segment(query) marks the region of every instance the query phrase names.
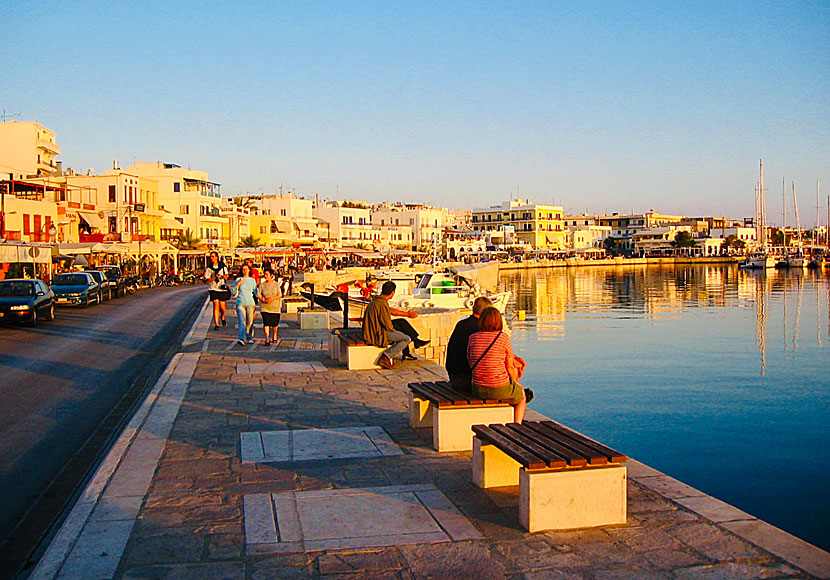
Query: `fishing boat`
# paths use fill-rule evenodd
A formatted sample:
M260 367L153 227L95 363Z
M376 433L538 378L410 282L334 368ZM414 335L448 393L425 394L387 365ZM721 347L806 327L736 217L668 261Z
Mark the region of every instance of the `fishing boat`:
M748 256L744 261L739 264L739 267L746 269L767 269L774 268L776 264L775 258L769 254L763 251L756 252Z

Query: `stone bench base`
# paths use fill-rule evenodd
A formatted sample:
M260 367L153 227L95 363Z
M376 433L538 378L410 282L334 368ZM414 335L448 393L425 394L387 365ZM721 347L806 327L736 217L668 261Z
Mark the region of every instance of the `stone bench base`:
M299 313L299 326L301 330L307 330L328 329L330 325L329 312L325 310L315 311L304 310Z
M339 359L341 363L345 364L349 370L365 370L378 369L382 368L376 363L385 349L369 345L350 346L345 341L339 340L340 354Z
M625 524L627 516L627 470L624 465L612 464L602 466L553 470L528 470L494 445L482 441L476 436L473 443L473 482L483 488L519 485L519 517L521 525L530 532L549 530L561 530Z
M508 404L440 407L410 392L410 425L414 428L421 428L432 427L433 433L433 447L437 452L468 451L472 449L474 434L471 428L475 424L506 423L513 421L513 407Z

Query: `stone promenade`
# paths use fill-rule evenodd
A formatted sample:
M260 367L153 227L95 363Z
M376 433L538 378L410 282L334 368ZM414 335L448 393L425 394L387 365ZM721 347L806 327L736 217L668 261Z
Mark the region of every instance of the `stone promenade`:
M408 426L406 383L445 379L442 369L427 361L406 362L394 370L349 372L327 357L327 331L300 331L292 321L284 321L278 345L237 345L234 318L229 311L228 327L215 331L204 310L182 349L100 469L30 578L155 580L380 579L417 579L544 580L811 578L830 578L830 555L636 461L629 461L628 524L622 527L529 534L518 526L517 488L481 491L471 483L470 453L439 454L431 450L431 432L417 432Z

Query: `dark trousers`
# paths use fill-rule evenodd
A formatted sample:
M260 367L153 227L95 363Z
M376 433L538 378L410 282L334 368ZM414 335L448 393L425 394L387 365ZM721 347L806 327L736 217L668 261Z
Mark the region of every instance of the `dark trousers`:
M410 337L414 341L418 338L419 334L407 320L403 318L394 318L392 321L393 328L398 331L403 333ZM403 351L402 355L407 356L410 354L408 345Z

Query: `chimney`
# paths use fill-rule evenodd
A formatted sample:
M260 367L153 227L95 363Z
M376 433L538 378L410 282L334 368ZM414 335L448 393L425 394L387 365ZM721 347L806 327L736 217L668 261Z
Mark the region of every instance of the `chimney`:
M62 161L57 161L56 164L56 172L58 176L63 175L63 165Z
M117 160L113 160L113 170L118 170L120 169L118 165L118 161Z

